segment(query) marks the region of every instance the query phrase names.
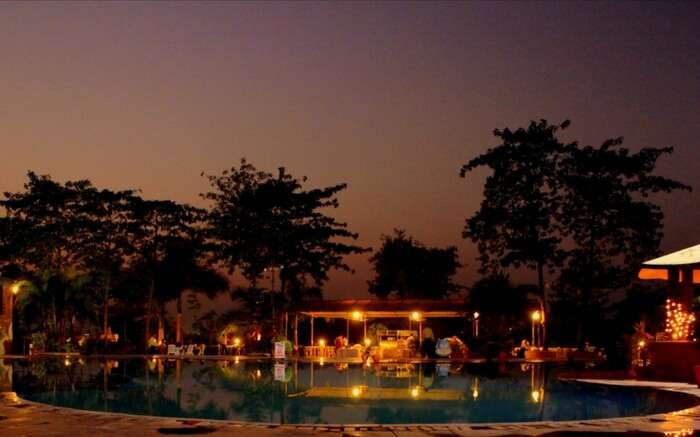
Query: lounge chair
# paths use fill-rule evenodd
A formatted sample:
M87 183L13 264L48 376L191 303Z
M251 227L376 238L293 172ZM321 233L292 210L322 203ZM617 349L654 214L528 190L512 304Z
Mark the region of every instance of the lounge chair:
M194 356L194 351L195 345L193 344L189 344L184 351L184 355L189 356Z

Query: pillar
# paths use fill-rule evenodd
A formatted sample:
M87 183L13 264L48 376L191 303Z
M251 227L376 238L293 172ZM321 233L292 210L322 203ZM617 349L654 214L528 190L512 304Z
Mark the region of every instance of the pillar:
M298 313L295 313L294 320L294 348L297 349L298 347Z
M314 344L314 316L311 316L311 320L310 339L310 346L313 346Z

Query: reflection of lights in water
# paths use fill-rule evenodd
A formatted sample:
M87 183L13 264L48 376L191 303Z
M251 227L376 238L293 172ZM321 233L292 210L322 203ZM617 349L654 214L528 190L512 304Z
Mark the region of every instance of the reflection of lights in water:
M475 377L472 386L472 396L474 401L476 401L478 399L479 395L479 379Z
M411 397L416 398L420 395L420 387L416 386L411 389Z
M259 378L261 377L261 371L262 370L258 369L256 371L256 377Z
M542 402L544 395L542 387L541 389L537 390L533 390L531 393L531 397L533 401L533 402L538 403Z
M477 400L479 396L479 392L478 389L474 389L472 393L473 400Z
M320 368L321 367L323 367L325 363L322 357L319 361Z
M234 359L234 364L239 364L240 361L238 356L237 355Z
M679 437L683 437L690 436L694 433L692 428L686 428L681 430L673 431L664 431L664 436Z

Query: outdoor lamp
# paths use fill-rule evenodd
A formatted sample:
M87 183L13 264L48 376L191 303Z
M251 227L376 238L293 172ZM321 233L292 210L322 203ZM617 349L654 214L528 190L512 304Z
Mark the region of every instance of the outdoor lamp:
M352 314L352 319L358 321L362 320L362 313L359 311L353 311Z
M326 342L325 339L320 339L319 342L318 341L320 347L323 348L326 346Z
M531 315L532 320L535 322L539 321L541 318L541 314L539 310L535 310L537 311L533 311Z
M421 313L417 311L413 311L411 314L411 319L415 321L420 321L421 319Z
M416 386L411 389L411 396L414 398L418 397L420 393L420 387Z
M479 312L474 312L473 314L473 318L476 319L478 319L480 315Z
M235 347L240 345L240 338L234 338L233 342Z
M12 284L11 290L12 294L17 295L19 292L21 287L19 282Z
M371 340L370 338L365 338L364 341L365 346L367 347L371 346L372 341Z

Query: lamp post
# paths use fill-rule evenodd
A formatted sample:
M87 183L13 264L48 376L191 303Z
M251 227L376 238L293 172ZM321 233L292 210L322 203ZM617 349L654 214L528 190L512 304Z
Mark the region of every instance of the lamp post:
M538 346L537 345L536 326L537 325L535 324L540 322L542 316L540 311L538 310L532 312L531 316L532 326L532 346L534 347Z
M422 326L423 316L421 312L417 311L412 311L409 319L409 323L412 321L417 321L419 325L418 341L419 343L422 339Z
M473 315L473 334L475 338L478 338L479 334L479 319L480 315L479 312L474 312Z

